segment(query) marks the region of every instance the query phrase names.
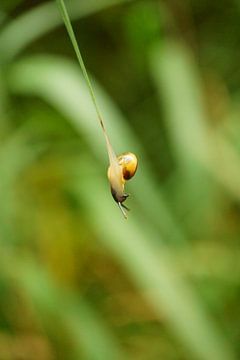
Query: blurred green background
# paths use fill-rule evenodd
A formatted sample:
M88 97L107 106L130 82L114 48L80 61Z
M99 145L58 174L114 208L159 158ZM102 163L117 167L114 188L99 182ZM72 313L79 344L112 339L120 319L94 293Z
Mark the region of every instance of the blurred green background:
M114 148L118 154L130 150L139 157L139 169L133 180L126 186L131 195L126 204L132 209L126 222L111 196L106 175L108 162L105 144L86 86L55 2L22 0L1 0L0 17L0 360L98 359L183 360L231 360L240 358L240 263L239 259L240 211L240 6L238 1L174 0L65 0Z

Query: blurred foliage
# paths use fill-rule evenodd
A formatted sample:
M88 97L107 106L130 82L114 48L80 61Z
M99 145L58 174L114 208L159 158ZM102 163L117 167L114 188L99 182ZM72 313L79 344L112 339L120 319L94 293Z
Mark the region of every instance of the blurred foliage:
M0 360L104 359L177 359L231 360L240 358L239 296L240 276L239 247L240 225L240 137L239 115L240 77L239 67L240 7L237 1L190 1L179 2L172 0L70 0L66 2L87 67L94 83L94 88L116 153L133 150L139 157L139 171L127 187L131 195L127 202L132 210L126 222L111 197L106 176L107 156L103 137L85 84L55 2L10 0L1 2L0 9L0 276Z

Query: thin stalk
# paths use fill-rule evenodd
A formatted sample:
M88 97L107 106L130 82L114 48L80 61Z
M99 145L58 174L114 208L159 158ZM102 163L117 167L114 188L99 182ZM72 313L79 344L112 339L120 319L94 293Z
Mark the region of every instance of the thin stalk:
M59 6L60 11L66 28L70 39L74 49L81 69L89 91L94 107L96 111L97 117L103 132L105 138L106 144L110 165L109 169L110 169L109 181L111 186L112 193L113 195L113 191L118 194L120 198L125 197L124 190L124 183L122 175L121 167L119 165L118 160L111 144L108 136L106 130L103 120L94 92L92 85L85 66L78 44L74 33L68 13L65 5L64 0L56 0ZM127 218L126 214L119 202L118 204L125 218Z
M73 30L69 16L65 5L64 0L56 0L59 6L60 11L66 28L75 52L81 69L88 88L98 119L98 120L103 131L106 142L109 158L110 163L111 165L114 160L115 163L116 159L116 156L111 144L108 136L106 130L103 120L94 92L93 87L90 80L79 48L74 31Z

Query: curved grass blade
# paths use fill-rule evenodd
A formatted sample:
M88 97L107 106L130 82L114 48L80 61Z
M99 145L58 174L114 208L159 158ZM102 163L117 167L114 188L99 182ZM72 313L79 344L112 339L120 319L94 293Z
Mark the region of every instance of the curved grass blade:
M192 187L191 198L194 198L193 193L199 193L200 188L206 199L210 200L210 193L205 185L204 181L199 182L195 179L203 179L206 174L210 173L212 177L228 191L230 195L240 199L240 192L239 188L240 176L239 166L240 162L239 155L230 142L215 130L208 125L207 114L204 106L201 82L196 66L193 60L192 55L186 47L176 42L168 42L164 45L158 43L154 48L151 55L151 64L152 76L159 94L159 99L163 104L165 112L166 125L168 129L172 147L179 165L186 179L185 193L189 194ZM179 84L181 84L181 97L179 93Z

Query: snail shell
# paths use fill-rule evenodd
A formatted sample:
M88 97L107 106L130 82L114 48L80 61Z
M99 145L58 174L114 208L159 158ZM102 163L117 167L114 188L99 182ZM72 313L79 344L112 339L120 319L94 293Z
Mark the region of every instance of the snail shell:
M122 175L124 180L128 180L132 178L135 174L137 169L138 163L137 157L133 153L129 152L127 152L118 156L118 162L122 169Z

